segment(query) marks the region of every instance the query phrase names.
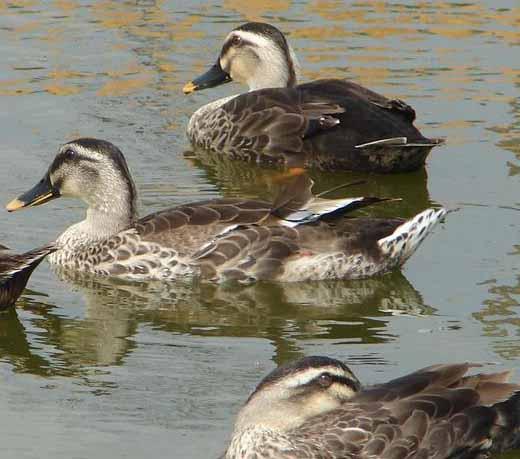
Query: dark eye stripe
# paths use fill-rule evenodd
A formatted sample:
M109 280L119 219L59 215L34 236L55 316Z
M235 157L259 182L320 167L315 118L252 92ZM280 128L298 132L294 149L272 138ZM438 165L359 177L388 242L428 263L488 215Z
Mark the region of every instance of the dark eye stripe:
M341 384L346 386L350 388L354 391L356 392L360 390L361 388L360 383L357 381L347 377L331 374L329 374L333 381Z
M335 382L341 384L350 388L356 392L360 390L361 386L358 381L345 376L336 375L331 373L325 372L327 373L322 373L306 383L301 385L300 387L308 387L318 385L320 385L320 378L325 375L331 379L333 383Z
M319 375L306 384L304 385L310 385L319 384L319 379L324 375L328 376L332 381L341 384L350 388L355 392L359 391L361 387L359 382L350 378L326 372Z
M95 163L98 162L96 159L82 155L75 151L72 155L68 153L68 150L64 152L57 155L50 167L50 172L54 172L60 168L65 162L70 163L76 164L82 161Z
M336 375L331 373L325 372L317 376L308 382L297 387L299 390L290 398L297 399L305 396L307 393L315 391L317 387L324 388L324 386L320 383L319 379L324 375L326 375L332 380L332 384L336 383L340 384L349 388L354 392L358 392L361 388L360 383L356 380L354 380L348 377ZM329 387L328 385L325 389Z

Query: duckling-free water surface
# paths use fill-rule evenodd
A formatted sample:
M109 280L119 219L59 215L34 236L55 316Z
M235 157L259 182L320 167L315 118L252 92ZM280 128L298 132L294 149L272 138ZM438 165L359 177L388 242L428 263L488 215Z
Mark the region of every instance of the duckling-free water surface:
M4 204L34 184L43 174L61 143L83 135L108 139L123 149L139 191L141 215L180 203L221 196L272 197L276 191L271 179L276 170L190 154L184 128L191 113L206 102L245 89L233 84L184 97L181 87L215 61L223 39L232 28L248 19L268 21L283 29L299 56L305 78L347 77L388 96L404 99L418 111L417 125L427 137L448 137L447 146L433 150L423 171L393 176L312 172L318 191L363 178L367 183L345 190L349 193L404 198L365 210L364 214L408 217L432 204L456 209L399 272L365 281L219 286L191 282L140 284L54 272L46 262L36 271L15 310L3 315L0 321L1 424L3 457L24 458L65 457L83 458L216 457L224 448L237 410L258 380L277 364L305 354L323 354L346 360L362 381L382 381L433 362L476 361L506 369L520 367L519 263L520 79L520 10L516 2L416 2L256 1L240 2L229 0L209 7L205 2L25 1L0 3L1 197ZM0 242L20 251L47 243L83 214L83 204L62 199L41 207L2 217Z

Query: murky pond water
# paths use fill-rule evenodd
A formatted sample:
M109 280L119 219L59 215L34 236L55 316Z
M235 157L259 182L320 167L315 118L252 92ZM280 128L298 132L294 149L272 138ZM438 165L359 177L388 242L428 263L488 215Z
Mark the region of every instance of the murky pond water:
M367 180L355 193L404 197L404 201L366 210L367 214L409 216L435 202L455 209L400 272L367 281L231 287L197 284L138 284L53 272L45 262L32 278L16 309L0 319L2 457L31 458L56 457L84 458L215 457L224 447L237 409L258 380L275 365L305 354L325 354L346 360L363 381L376 382L433 362L470 360L512 368L520 367L520 235L518 230L520 158L520 9L516 1L484 2L379 2L228 0L213 6L197 1L140 1L22 0L0 2L0 181L0 201L5 203L40 178L61 143L79 136L95 136L112 141L124 151L140 192L142 215L179 203L223 195L272 196L271 170L183 154L189 149L184 130L190 114L206 101L241 90L235 84L185 97L180 88L215 60L221 40L231 28L247 20L259 19L274 23L287 32L309 79L324 76L349 77L381 93L404 99L416 108L419 128L429 137L448 137L448 145L432 152L425 171L394 176L312 173L320 190L360 177ZM2 217L0 241L21 251L51 240L85 211L80 202L60 200L47 206Z

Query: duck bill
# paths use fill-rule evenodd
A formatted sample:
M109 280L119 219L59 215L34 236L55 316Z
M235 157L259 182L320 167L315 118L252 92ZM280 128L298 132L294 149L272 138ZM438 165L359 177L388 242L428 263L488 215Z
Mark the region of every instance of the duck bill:
M60 192L51 185L49 174L46 174L44 178L41 180L32 188L18 197L14 199L6 205L6 209L10 212L18 210L22 208L36 206L43 204L59 197L60 197Z
M221 67L219 60L205 73L193 80L188 83L184 86L183 91L185 94L189 94L195 91L218 86L228 82L232 81L230 75L224 71Z

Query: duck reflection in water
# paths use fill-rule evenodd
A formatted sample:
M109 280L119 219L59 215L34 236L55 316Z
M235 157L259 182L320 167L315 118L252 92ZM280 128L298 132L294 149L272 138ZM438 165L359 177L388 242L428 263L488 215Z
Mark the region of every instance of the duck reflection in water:
M431 200L428 189L428 175L426 169L422 168L418 171L401 174L378 175L347 171L330 172L313 169L307 170L307 177L314 183L313 192L317 193L338 187L344 184L353 184L348 189L348 193L352 195L369 196L381 196L397 199L383 206L370 206L360 210L363 215L388 215L413 216L429 206L440 206ZM251 199L260 198L267 201L272 201L280 191L280 169L275 167L264 167L256 163L250 163L245 168L242 162L233 160L226 156L221 155L217 156L199 149L184 151L185 160L204 173L205 179L215 187L225 197L239 197ZM334 197L344 195L346 190L339 190L327 196ZM413 199L398 199L409 196L413 196Z
M14 360L20 371L65 374L80 374L90 366L122 365L135 346L134 338L140 326L145 325L170 333L201 336L240 337L255 337L269 340L275 344L277 356L283 360L300 354L299 339L311 338L317 335L324 339L342 339L346 336L354 343L381 343L395 338L386 331L390 316L395 314L430 315L435 310L424 304L420 295L398 270L382 278L352 281L315 282L294 284L260 283L246 286L236 285L218 285L195 282L180 282L173 284L158 282L131 282L113 278L104 278L55 266L55 272L64 284L62 291L67 292L68 287L79 294L85 304L84 315L81 319L61 315L54 312L52 306L36 303L25 306L45 333L38 335L38 341L45 341L34 348L30 343L33 338L21 327L6 326L3 331L5 345L2 349L2 358L9 361ZM19 358L20 342L26 342L26 354L23 360ZM43 345L58 349L49 356L41 350ZM15 315L11 320L18 321Z

